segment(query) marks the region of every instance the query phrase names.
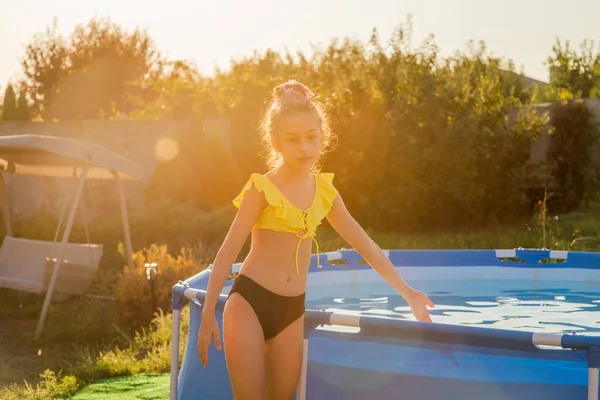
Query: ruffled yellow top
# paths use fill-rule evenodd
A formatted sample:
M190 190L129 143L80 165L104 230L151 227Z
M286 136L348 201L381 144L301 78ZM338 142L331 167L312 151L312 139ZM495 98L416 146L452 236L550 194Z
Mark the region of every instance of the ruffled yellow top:
M257 173L253 173L239 195L233 200L233 204L239 208L243 197L253 185L259 192L263 193L268 204L262 211L254 225L255 229L263 229L281 232L287 232L295 234L299 239L295 257L297 275L299 274L298 259L298 251L302 240L310 237L316 243L318 268L321 268L318 244L315 238L317 228L329 212L338 193L332 182L335 173L325 173L315 174L316 189L312 203L308 209L302 210L294 206L266 176Z

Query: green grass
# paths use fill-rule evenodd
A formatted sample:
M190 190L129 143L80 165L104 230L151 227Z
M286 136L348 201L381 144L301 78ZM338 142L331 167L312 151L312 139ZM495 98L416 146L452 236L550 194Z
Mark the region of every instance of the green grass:
M60 398L69 398L90 384L102 382L94 391L103 396L102 387L107 387L103 379L127 376L117 387L123 398L139 398L126 393L128 384L130 389L145 383L147 389L139 388L139 395L144 396L144 390L161 397L138 397L141 398L167 398L163 383L149 378L155 374L163 374L169 371L171 344L171 314L157 313L150 326L140 329L132 336L114 324L94 333L99 326L92 324L89 332L68 333L70 327L77 330L87 318L102 310L89 305L90 309L82 315L74 314L70 316L65 312L55 312L54 319L49 320L42 341L36 342L32 338L37 316L24 321L14 320L0 320L0 400L40 400ZM189 307L183 306L180 336L186 338ZM77 301L56 305L57 309L77 307ZM180 361L183 356L185 341L180 342ZM134 380L130 377L145 374L148 379ZM79 299L84 302L89 300Z
M76 395L67 399L78 400L102 400L106 399L117 400L133 400L137 399L150 400L167 399L169 396L169 390L170 378L168 373L162 374L145 374L101 380L86 387Z

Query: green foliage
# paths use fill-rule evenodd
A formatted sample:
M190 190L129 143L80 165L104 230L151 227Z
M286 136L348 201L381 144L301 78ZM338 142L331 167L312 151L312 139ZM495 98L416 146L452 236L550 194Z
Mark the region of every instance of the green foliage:
M147 75L151 75L158 64L159 56L149 36L138 29L130 33L125 31L118 25L105 18L94 18L86 25L78 25L67 39L59 34L56 21L42 33L38 33L26 46L22 65L26 87L31 94L34 108L46 120L108 117L131 111L144 95L144 89L138 81Z
M19 93L18 100L13 87L10 83L5 90L3 104L0 108L0 112L2 113L2 120L7 121L28 121L31 119L29 109L29 104L28 104L26 91L23 88Z
M222 181L240 182L242 178L226 143L227 138L206 130L205 127L199 127L177 141L179 152L178 156L172 160L159 164L150 182L146 188L146 198L150 204L154 204L162 200L166 200L190 204L205 211L217 209L230 201L236 194L237 188L233 185L224 185Z
M20 387L16 384L10 385L2 390L0 392L4 400L48 400L67 397L71 396L79 390L79 383L73 375L62 376L50 370L46 370L40 375L41 381L34 387L26 382L24 386Z
M547 60L552 84L530 88L523 76L515 71L514 63L491 56L483 44L469 43L467 49L443 58L431 36L415 47L412 42L412 20L410 16L384 44L376 29L368 42L339 38L322 48L314 48L312 53L280 54L270 50L232 61L229 70L216 70L213 77L202 77L191 62L162 60L147 33L137 30L130 33L108 19L93 18L87 25L78 25L69 37L59 35L56 22L34 38L27 46L22 64L26 89L31 98L33 110L48 119L111 117L123 112L134 118L189 118L193 123L190 135L179 137L180 153L175 159L160 164L146 192L149 203L182 202L206 211L231 207L230 201L251 172L264 172L264 163L259 154L258 124L274 86L292 78L303 82L313 89L330 111L339 143L337 150L329 155L323 169L337 173L335 182L353 214L363 225L382 230L411 231L461 226L480 226L525 215L531 209L524 191L531 176L526 166L532 142L538 137L546 120L528 107L531 102L596 96L600 87L600 54L594 51L592 41L583 41L579 53L558 40ZM203 119L221 117L231 120L230 137L210 135L203 130Z
M153 262L158 264L158 274L153 289L156 307L166 312L171 310L171 287L180 280L185 280L200 271L199 264L187 250L182 248L177 256L169 254L165 245L155 245L135 253L134 260L136 266L132 269L125 267L116 287L116 304L121 323L137 328L147 324L152 320L154 313L152 306L152 288L146 277L144 264Z
M565 41L564 45L557 39L556 44L552 47L553 54L548 57L547 63L550 73L550 83L553 91L554 101L559 100L564 100L576 98L586 98L597 97L600 93L600 52L594 52L594 41L589 40L585 40L580 44L580 54L571 47L569 41Z
M131 117L139 119L168 118L189 118L200 119L207 116L212 117L218 115L211 101L210 97L206 96L210 91L211 80L202 77L192 64L181 60L173 61L161 61L157 63L156 72L145 79L144 84L153 95L146 99L140 99L145 101L140 103L137 108L130 113Z
M66 39L58 33L57 22L55 18L52 27L47 27L43 33L37 33L25 48L25 54L21 63L25 80L25 84L31 94L35 111L49 121L59 114L57 101L61 88L63 78L68 75L68 47Z
M3 111L2 119L5 121L12 121L18 119L18 110L16 97L14 89L12 85L8 84L5 91L4 96L2 109Z
M582 100L577 100L560 102L554 109L551 123L553 127L553 139L547 155L553 164L553 176L560 186L561 195L560 211L572 210L578 206L587 190L597 192L596 186L591 184L593 179L597 178L591 161L593 145L597 142L600 136L600 131L594 115Z
M119 376L126 376L144 373L164 373L169 371L170 363L172 314L163 314L159 309L148 327L139 330L130 338L122 333L127 340L124 345L109 345L99 350L90 343L84 345L73 343L70 352L74 358L72 362L62 364L66 367L57 373L52 370L48 369L41 373L37 385L25 381L23 385L10 384L0 390L0 398L10 400L41 400L71 397L85 385L101 379ZM180 337L186 337L189 323L189 305L182 308L180 331ZM185 347L185 340L181 340L179 350L179 360L182 360Z
M170 116L175 112L172 105L186 103L186 112L203 117L223 116L231 119L231 153L240 172L239 179L222 179L219 185L223 195L209 201L216 184L202 175L206 169L198 155L204 152L221 154L216 143L194 144L197 148L185 150L194 154L173 164L169 170L157 170L156 184L149 193L171 194L177 201L184 192L186 199L197 204L228 205L250 172L264 172L264 161L259 157L260 143L257 126L274 86L289 79L296 79L307 84L327 107L334 123L333 129L339 138L337 150L329 154L323 169L337 173L335 182L351 211L363 225L382 230L408 231L455 226L476 226L507 218L514 218L528 211L528 205L523 192L527 176L523 167L529 157L531 144L541 132L545 119L527 108L533 94L512 64L490 56L483 44L446 58L440 58L438 47L430 37L416 49L411 43L412 29L410 18L407 24L399 26L388 43L383 44L375 30L367 43L348 39L334 40L325 49L316 49L310 57L301 53L283 55L270 51L232 62L230 71L217 71L214 78L203 78L189 71L189 66L179 66L179 72L153 82L154 91L160 91L160 103L135 115ZM219 157L211 162L212 172L227 169L231 162ZM197 191L180 189L187 185L197 187ZM200 187L208 181L210 190Z
M31 119L27 97L25 90L21 90L18 98L17 107L17 120L22 121L27 121L31 120Z
M144 373L157 373L169 371L170 361L171 333L172 323L172 314L166 314L159 310L154 316L148 328L140 328L126 346L114 347L113 349L97 352L92 351L88 348L78 348L78 362L73 371L74 375L87 382L109 377L129 375ZM189 305L182 308L180 337L184 337L187 333L189 320ZM180 341L179 356L181 361L185 348L185 340Z
M433 227L463 226L489 222L493 217L509 216L522 207L521 194L523 177L521 168L528 158L531 143L540 133L543 120L532 113L520 112L511 123L508 119L509 111L522 104L520 99L512 94L515 87L509 76L501 72L499 60L487 56L484 47L474 48L467 54L458 53L441 63L437 63L436 48L431 42L426 42L419 51L410 53L401 39L408 33L400 30L391 44L395 51L389 58L379 49L377 66L379 91L386 99L383 103L387 125L379 129L378 136L388 135L384 145L375 147L356 170L361 172L362 166L379 157L383 158L381 164L369 171L369 175L376 177L375 202L363 189L356 190L368 212L366 220L381 222L374 229L387 230L402 226L415 230L428 226ZM368 180L368 176L358 173L353 182ZM365 130L361 130L356 140L360 141Z

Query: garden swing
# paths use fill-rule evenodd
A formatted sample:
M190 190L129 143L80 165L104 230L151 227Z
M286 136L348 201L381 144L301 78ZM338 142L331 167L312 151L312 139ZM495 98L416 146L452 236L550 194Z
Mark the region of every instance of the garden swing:
M41 294L45 292L45 298L35 335L37 340L42 332L50 301L86 292L98 267L103 248L101 244L92 244L81 202L81 196L87 179L115 179L119 190L127 260L128 265L132 267L132 252L126 202L121 179L135 179L143 176L141 167L107 148L85 140L38 135L0 136L0 200L7 234L0 248L0 287ZM65 199L53 241L13 237L9 206L10 195L5 184L5 174L46 176L60 178L74 176L77 181L76 190L72 200L60 242L58 239L69 199ZM69 243L69 240L77 210L81 210L87 243Z

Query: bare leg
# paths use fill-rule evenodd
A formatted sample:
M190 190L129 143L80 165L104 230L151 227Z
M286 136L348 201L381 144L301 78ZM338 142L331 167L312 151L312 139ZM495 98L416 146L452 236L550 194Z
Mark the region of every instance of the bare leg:
M235 400L263 400L264 396L264 334L254 310L246 300L238 293L232 293L225 306L223 320L224 351L233 394Z
M266 399L271 400L292 400L297 386L302 365L304 328L304 316L302 316L287 327L275 337L265 342L265 361Z

